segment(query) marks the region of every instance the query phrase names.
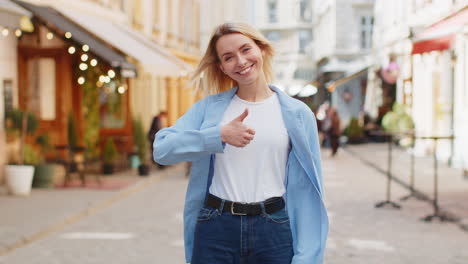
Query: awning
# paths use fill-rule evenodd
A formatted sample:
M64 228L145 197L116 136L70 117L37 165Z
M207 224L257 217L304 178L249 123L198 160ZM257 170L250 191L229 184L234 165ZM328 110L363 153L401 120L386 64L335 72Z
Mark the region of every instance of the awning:
M64 7L56 7L62 14L71 19L84 28L93 34L122 52L135 59L141 63L144 70L155 75L170 76L179 76L184 75L193 70L191 66L173 55L142 35L129 28L124 27L102 18L90 15L79 13L75 11L67 9Z
M429 27L422 32L416 36L416 40L414 41L413 46L412 54L419 54L432 51L439 50L446 50L451 48L455 40L455 34L461 30L464 26L468 24L468 7L457 13Z
M366 67L354 73L344 77L335 81L330 82L326 84L326 86L329 91L329 92L333 92L337 87L359 76L367 72L367 71L369 67Z
M20 21L21 17L24 16L31 16L30 12L29 12L17 5L11 2L6 0L7 1L0 1L0 26L6 27L12 29L17 29L21 28Z
M112 67L119 68L123 77L132 77L136 76L136 66L128 62L124 56L118 53L99 40L59 13L54 9L50 7L40 6L16 0L11 0L31 12L36 20L57 34L63 36L66 32L70 32L72 35L71 39L81 46L85 44L89 46L89 52L109 63Z

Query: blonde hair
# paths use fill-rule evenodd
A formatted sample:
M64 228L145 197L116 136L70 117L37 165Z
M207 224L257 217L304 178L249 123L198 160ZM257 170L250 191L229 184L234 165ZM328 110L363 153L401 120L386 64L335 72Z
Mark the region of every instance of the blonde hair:
M247 24L243 23L225 23L217 26L211 37L207 48L204 55L195 70L191 79L194 84L196 90L201 92L204 95L214 94L226 91L238 84L232 79L223 73L219 68L220 61L216 49L216 43L222 36L235 33L239 33L252 39L264 53L263 62L263 71L267 83L271 83L273 81L274 75L272 67L272 59L274 54L274 50L271 44L258 30Z

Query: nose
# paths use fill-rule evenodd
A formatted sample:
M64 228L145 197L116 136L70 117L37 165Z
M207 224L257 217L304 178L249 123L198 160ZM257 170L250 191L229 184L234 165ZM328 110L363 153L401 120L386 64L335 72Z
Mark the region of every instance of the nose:
M238 60L238 65L240 66L244 66L247 62L246 58L242 55L240 55L242 54L238 55L238 59L237 62Z

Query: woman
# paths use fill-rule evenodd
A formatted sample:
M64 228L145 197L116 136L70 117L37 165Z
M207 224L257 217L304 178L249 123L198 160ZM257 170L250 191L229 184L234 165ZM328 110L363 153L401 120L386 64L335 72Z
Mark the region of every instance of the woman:
M197 103L171 127L161 130L156 136L154 144L154 158L158 163L169 164L184 161L193 161L186 197L184 219L186 260L192 264L257 263L277 264L302 263L312 264L322 263L328 228L328 222L323 197L320 157L315 117L306 105L288 96L277 88L268 84L272 79L271 61L274 52L270 43L256 30L248 25L240 23L229 23L218 26L212 36L207 49L195 72L196 77L200 76L205 85L202 89L212 94Z

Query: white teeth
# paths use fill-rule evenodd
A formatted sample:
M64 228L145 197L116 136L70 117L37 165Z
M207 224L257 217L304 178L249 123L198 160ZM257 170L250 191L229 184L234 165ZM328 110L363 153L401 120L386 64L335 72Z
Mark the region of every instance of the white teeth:
M249 67L244 70L238 73L242 75L247 73L251 70L252 66Z

